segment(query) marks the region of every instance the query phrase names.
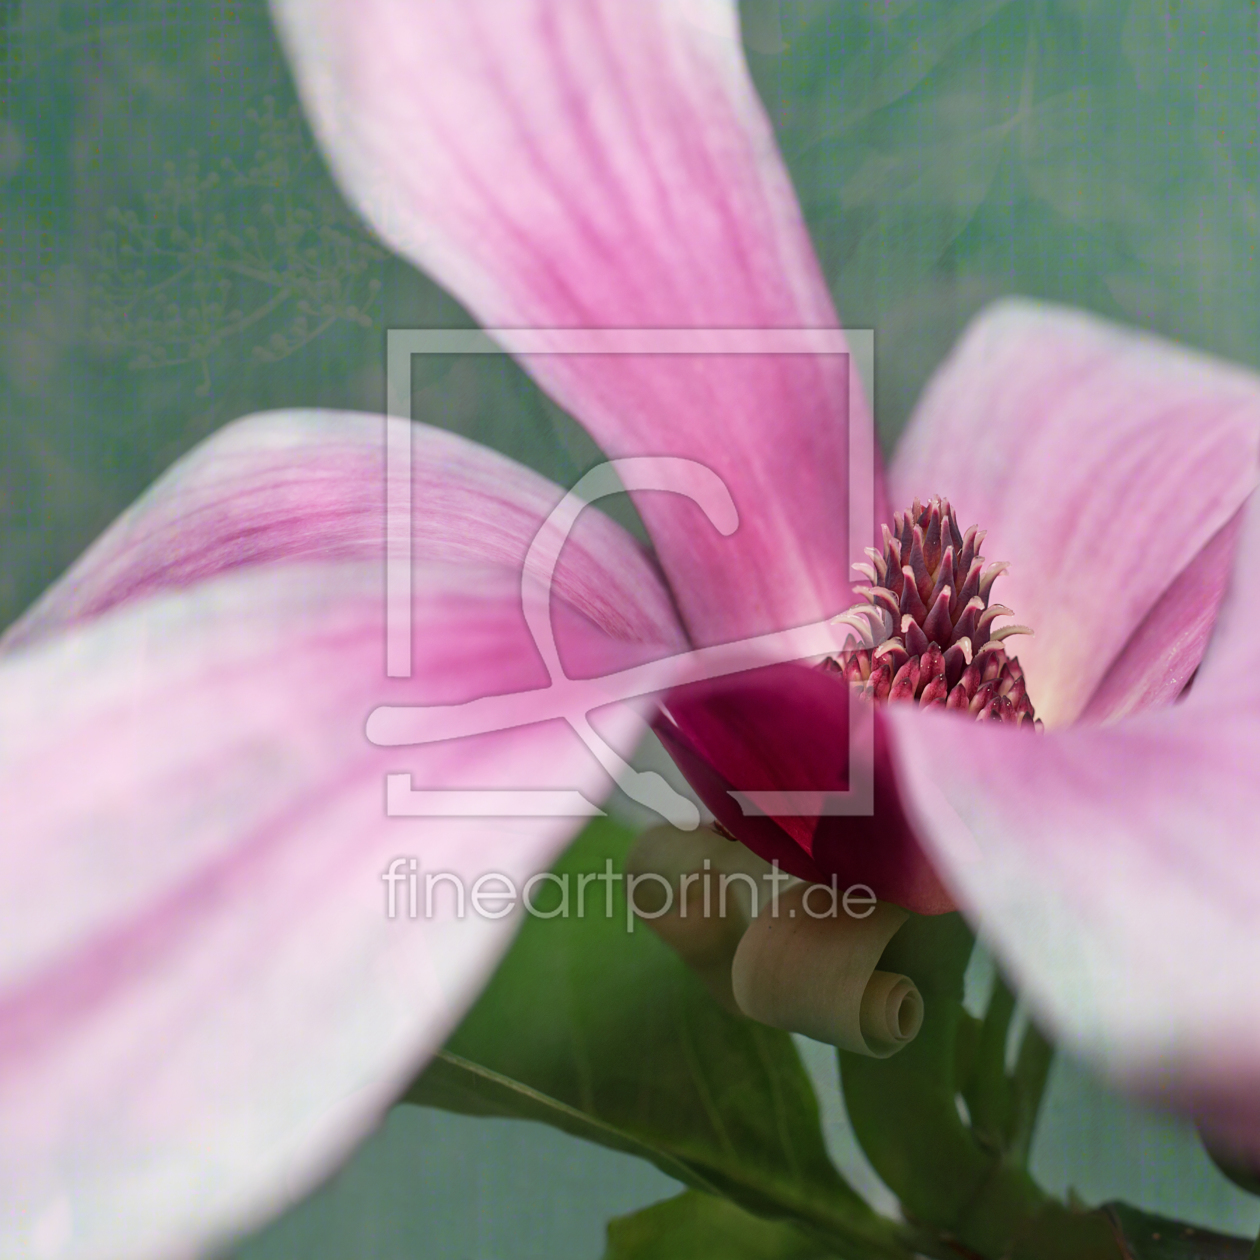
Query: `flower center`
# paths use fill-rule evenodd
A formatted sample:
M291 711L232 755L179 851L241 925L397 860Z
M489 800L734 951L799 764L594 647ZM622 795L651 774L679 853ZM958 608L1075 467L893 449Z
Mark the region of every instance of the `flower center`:
M925 506L916 499L909 510L894 515L894 529L883 526L883 550L866 549L872 563L855 565L871 585L854 587L868 602L854 606L835 620L857 629L862 645L823 662L822 668L843 673L846 679L860 686L860 694L877 701L907 701L969 713L977 719L1000 720L1041 730L1026 689L1023 671L1016 657L1008 656L1002 642L1012 635L1033 633L1028 627L1010 624L994 630L993 623L1013 610L988 601L995 581L1008 566L1004 561L986 565L980 551L985 534L974 525L961 534L947 499L934 497Z

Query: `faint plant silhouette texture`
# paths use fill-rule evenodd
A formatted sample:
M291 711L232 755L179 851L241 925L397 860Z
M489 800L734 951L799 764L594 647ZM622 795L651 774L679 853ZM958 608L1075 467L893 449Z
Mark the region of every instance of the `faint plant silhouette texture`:
M111 206L90 256L95 279L90 289L89 341L98 352L125 354L133 372L197 363L202 371L197 395L210 393L212 359L227 341L253 331L261 340L251 348L253 360L269 364L290 356L342 320L369 328L382 281L372 272L386 254L371 243L339 202L321 197L313 174L319 166L295 106L280 113L270 95L245 115L257 130L256 147L248 160L221 159L219 171L203 172L196 149L187 150L182 168L167 160L159 187L143 193L143 213ZM245 189L267 197L251 222L236 228L236 203Z

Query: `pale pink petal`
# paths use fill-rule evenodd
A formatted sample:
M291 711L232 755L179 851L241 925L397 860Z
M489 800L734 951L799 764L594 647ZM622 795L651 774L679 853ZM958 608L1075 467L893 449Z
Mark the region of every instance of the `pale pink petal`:
M546 686L546 675L523 622L518 576L507 569L421 568L416 573L414 679L386 681L380 561L263 566L135 602L4 658L0 672L0 1072L0 1255L101 1260L186 1255L257 1221L305 1192L361 1137L470 1003L520 919L456 918L452 887L440 884L436 918L424 917L424 872L453 872L466 882L499 871L517 881L546 867L581 822L576 818L387 818L385 774L410 770L415 788L550 788L601 798L609 786L595 759L560 720L442 743L381 749L367 743L363 723L375 703L440 704ZM612 640L558 601L556 617L574 674L621 666L642 647ZM419 917L410 919L406 883L391 922L382 874L394 857L419 859ZM604 733L623 750L643 728L634 711L605 711ZM434 736L448 728L438 714L423 724Z
M6 651L160 589L182 589L225 571L277 561L381 558L385 540L385 421L381 416L323 411L281 411L245 417L221 429L169 469L0 640ZM412 429L412 556L418 561L502 564L519 571L539 527L564 494L560 488L504 456L445 431L417 423ZM598 511L586 509L566 544L555 578L554 591L612 634L648 642L682 644L669 594L637 542Z
M1229 581L1245 509L1240 509L1178 576L1136 630L1114 660L1080 716L1081 721L1109 722L1150 707L1174 702L1193 677L1213 631L1218 610Z
M1254 1117L1254 1088L1260 1073L1260 852L1256 820L1260 817L1260 683L1254 664L1257 626L1260 622L1260 517L1252 504L1245 524L1232 586L1199 676L1184 701L1108 726L1080 725L1042 735L890 706L888 712L904 800L919 835L963 906L975 918L1015 981L1056 1036L1118 1080L1211 1118L1219 1131L1227 1100ZM1248 1155L1260 1163L1260 1130L1250 1129ZM1240 1133L1228 1134L1237 1151Z
M930 384L896 453L891 475L895 507L937 492L949 496L963 524L987 528L986 557L1012 565L995 587L995 597L1036 633L1014 641L1037 713L1054 726L1080 716L1111 665L1175 580L1232 518L1256 483L1260 428L1260 380L1250 373L1078 312L1008 301L979 316ZM1184 679L1196 662L1175 647L1179 640L1201 648L1204 611L1194 600L1171 599L1140 648L1144 659L1166 652ZM1218 600L1221 585L1208 582L1200 597Z
M459 0L276 0L273 7L309 116L337 175L367 219L390 245L447 284L488 328L527 330L835 327L836 319L770 127L746 72L731 0L530 0L490 5ZM559 355L526 357L529 371L590 430L608 454L684 455L707 463L726 481L743 522L732 538L720 537L691 504L673 495L640 496L638 502L693 638L706 642L813 621L848 605L848 375L844 356ZM868 413L861 407L850 417L866 450L874 442ZM499 340L519 353L522 336L507 332Z

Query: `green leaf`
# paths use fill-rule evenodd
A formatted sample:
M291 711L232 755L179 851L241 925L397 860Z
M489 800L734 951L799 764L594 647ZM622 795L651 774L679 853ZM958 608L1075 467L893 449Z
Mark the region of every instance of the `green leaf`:
M641 1139L625 1129L445 1049L439 1052L403 1101L473 1116L506 1116L543 1122L573 1136L647 1159L681 1181L698 1184L704 1181L694 1168L658 1145Z
M983 1146L1000 1153L1005 1146L1006 1134L1012 1119L1012 1093L1005 1069L1006 1047L1011 1020L1015 1009L1015 994L998 975L995 982L975 1048L975 1058L967 1083L960 1089L968 1108L971 1130Z
M977 1024L962 1007L963 978L973 946L972 934L958 914L930 917L912 916L888 946L879 966L909 976L918 986L924 1001L924 1022L918 1037L905 1050L885 1061L840 1052L842 1087L854 1133L877 1172L901 1201L908 1215L948 1242L956 1241L980 1256L1040 1260L1118 1260L1118 1249L1108 1224L1099 1214L1075 1212L1045 1195L1030 1178L1021 1160L1027 1109L1015 1103L1038 1078L1044 1062L1035 1054L1024 1074L1033 1079L1018 1087L1004 1075L1003 1053L1012 1004L1008 990L999 984L984 1023ZM967 1095L978 1104L979 1115L964 1114ZM1015 1140L1022 1150L1017 1157L1008 1143Z
M610 821L590 826L555 869L570 882L573 901L568 917L529 921L484 994L442 1053L408 1093L408 1100L472 1114L501 1115L545 1121L570 1133L641 1155L690 1186L728 1197L755 1214L791 1218L842 1254L857 1257L905 1257L896 1226L880 1217L843 1181L826 1156L813 1090L789 1035L724 1012L680 961L640 922L629 932L620 884L587 882L582 917L578 917L578 875L619 872L633 835Z
M1252 1255L1253 1241L1198 1228L1182 1222L1144 1212L1127 1204L1117 1202L1106 1205L1104 1210L1123 1246L1125 1260L1248 1260Z
M721 1256L724 1260L822 1260L829 1255L818 1243L787 1223L763 1220L746 1212L729 1201L700 1192L690 1191L609 1223L605 1260L695 1260L699 1257Z
M961 1117L957 1106L955 1054L962 1017L962 979L973 945L972 935L958 914L935 917L912 916L893 939L880 962L882 968L908 975L917 985L924 1000L924 1021L917 1039L897 1055L882 1061L840 1052L841 1079L850 1120L861 1145L880 1176L914 1216L934 1226L955 1230L967 1207L988 1180L994 1160L978 1144Z

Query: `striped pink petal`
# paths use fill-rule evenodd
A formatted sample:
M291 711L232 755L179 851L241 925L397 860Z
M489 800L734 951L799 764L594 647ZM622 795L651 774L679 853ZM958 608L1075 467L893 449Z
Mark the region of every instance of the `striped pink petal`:
M1260 380L1247 372L1077 312L1008 301L980 316L930 384L897 451L891 473L895 501L947 493L964 523L987 528L986 557L1012 566L997 584L996 597L1036 634L1017 643L1037 713L1053 726L1082 716L1114 663L1119 673L1093 716L1111 717L1170 697L1159 681L1192 674L1224 587L1233 538L1226 528L1256 483L1260 432Z
M1173 702L1193 678L1209 642L1233 566L1245 508L1240 508L1180 573L1136 629L1107 670L1079 719L1088 722L1109 722L1146 708Z
M380 416L322 411L281 411L245 417L221 429L170 468L0 640L8 651L148 593L188 587L222 572L281 561L381 559L385 541L385 420ZM501 564L519 571L539 527L564 494L560 488L504 456L442 430L417 423L412 430L412 554L417 561ZM584 510L562 553L553 589L612 634L647 642L682 643L669 596L655 569L632 538L598 511Z
M502 330L834 328L836 320L774 140L744 65L731 0L529 0L490 6L459 0L276 1L273 5L308 114L341 183L386 242L449 286L485 326ZM849 601L847 489L848 421L868 451L874 439L865 409L849 417L847 370L843 357L789 356L595 355L526 355L526 367L613 454L679 455L703 460L725 480L742 521L730 539L718 535L688 502L672 495L640 495L638 502L693 639L707 643L807 622L839 612ZM500 332L500 341L519 353L526 333Z
M550 863L581 818L387 817L386 774L409 771L412 789L552 789L600 800L610 786L596 759L561 721L533 722L534 698L515 702L530 726L414 747L375 748L365 737L366 718L378 704L442 704L545 686L548 676L523 619L520 570L528 547L562 491L505 459L438 430L414 427L413 678L385 679L383 420L376 416L276 412L232 424L182 460L113 526L8 636L0 669L0 1097L0 1254L99 1258L180 1255L250 1225L305 1191L362 1135L479 989L518 919L452 918L449 897L438 917L388 921L382 874L395 856L416 857L422 872L450 871L466 884L493 870L520 881ZM578 677L676 651L684 642L662 583L634 540L605 518L585 510L561 556L552 602L562 666ZM624 754L642 728L633 708L601 711L599 731ZM448 730L431 714L420 733Z
M518 575L506 569L441 566L417 569L413 679L386 681L380 561L256 566L176 592L137 600L8 656L0 664L0 918L0 1255L101 1260L189 1254L258 1221L309 1189L366 1131L473 999L520 918L456 917L452 887L442 884L434 918L424 917L424 873L451 872L470 890L478 876L499 871L517 883L547 866L581 822L579 818L386 817L385 775L409 770L414 788L578 791L597 801L609 788L603 771L570 729L558 720L425 746L379 749L366 742L364 721L375 703L440 704L545 686L546 675L523 622ZM566 667L576 674L618 667L642 655L642 647L613 639L557 600ZM406 883L391 922L382 875L396 856L419 860L419 917L410 919ZM600 727L625 752L643 727L624 707ZM438 714L424 724L435 738L448 728Z

